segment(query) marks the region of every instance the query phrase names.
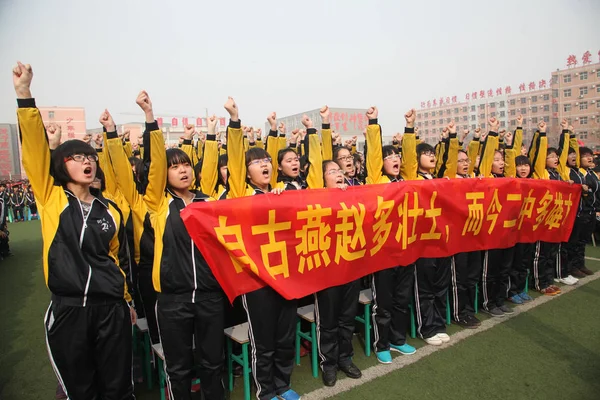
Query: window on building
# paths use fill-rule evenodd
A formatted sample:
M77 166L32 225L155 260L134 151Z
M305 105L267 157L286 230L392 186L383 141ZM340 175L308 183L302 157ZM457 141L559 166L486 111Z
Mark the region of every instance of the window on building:
M580 110L587 110L588 108L588 102L586 101L582 101L584 102L580 102L579 107Z
M521 104L525 104L526 102L526 98L524 97L523 96L520 100Z
M553 89L552 92L552 96L553 98L557 98L559 97L558 93L558 89Z
M543 118L544 122L548 123L550 119L549 116L544 116Z
M558 103L557 105L556 103L552 105L552 109L554 113L557 113L558 111Z
M434 117L436 116L436 112L434 111L432 111L431 116Z
M516 115L516 111L517 110L514 109L510 110L510 114L511 116L515 116Z
M485 104L480 104L479 108L481 109L479 110L484 110L485 108Z
M600 78L600 69L598 69L597 73L597 77Z
M600 108L600 101L596 101L597 108Z
M499 103L499 107L502 108L506 107L505 106L505 101L500 101Z
M587 71L585 72L581 72L579 76L580 80L587 80L588 78L588 73Z
M565 98L566 97L571 97L571 89L565 89L563 94Z
M422 116L419 112L417 115L417 120L423 119L422 118Z
M506 124L505 121L500 121L500 127L505 128Z
M533 117L532 119L532 123L535 124L539 123L538 122L538 118L537 117Z
M468 129L468 125L463 125L463 129L465 130Z
M532 108L531 106L531 109L533 113L537 113L538 112L538 108L537 106L533 106Z
M506 115L505 111L500 111L499 115L500 115L501 118L505 117Z
M471 129L474 129L472 130L476 129L476 125L474 124L472 124L471 127Z
M471 121L475 121L476 119L476 115L471 115Z
M517 125L516 124L516 121L515 120L511 120L511 121L510 125L513 126Z
M446 118L446 123L449 124L450 123L452 119L450 118Z
M477 106L473 105L471 107L471 112L475 112L476 111L476 107Z
M468 107L466 106L465 105L462 109L462 112L465 113L468 111Z
M543 107L543 111L545 112L549 112L549 105L544 105Z
M482 121L483 120L485 119L485 114L480 114L479 117Z
M572 105L569 103L567 103L563 105L564 112L570 112L572 109Z
M587 139L588 137L588 132L586 131L583 131L579 132L579 138L583 140Z
M446 112L446 114L451 114L451 109L447 109Z
M567 83L571 82L571 76L570 74L567 74L563 75L563 82L565 83Z
M455 117L454 119L457 124L459 121L459 117Z
M552 75L551 80L551 84L557 84L558 82L558 75Z
M588 123L588 117L580 117L579 121L580 125L587 125Z
M514 106L516 104L516 100L515 99L511 99L509 103L509 104Z
M438 122L440 123L438 124L443 124L444 122L443 118L440 118Z
M536 94L535 96L532 96L532 102L537 102L538 98Z
M483 131L486 127L486 124L484 123L481 124L481 128Z
M546 101L548 101L550 99L550 95L548 94L544 94L543 96L543 100Z
M588 88L586 87L581 87L579 88L580 92L580 96L587 95L588 93Z
M596 89L598 94L599 92L600 94L600 85L598 85Z
M463 116L462 120L464 121L468 121L468 116L464 115L466 116Z
M49 119L54 119L54 111L49 111L48 114Z
M424 126L428 126L429 122L429 121L426 120L424 123Z
M428 118L429 117L429 113L427 112L424 113L424 118Z
M495 102L491 102L490 104L489 102L489 106L490 108L494 108L496 107L496 103Z
M526 114L526 108L521 108L520 111L521 114L524 115Z
M436 125L436 120L432 120L432 125Z
M457 114L459 112L459 108L458 107L454 109L454 112Z

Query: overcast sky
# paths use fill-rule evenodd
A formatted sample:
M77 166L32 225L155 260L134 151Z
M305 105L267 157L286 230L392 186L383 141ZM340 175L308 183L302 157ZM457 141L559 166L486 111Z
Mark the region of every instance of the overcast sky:
M156 114L204 115L204 109L224 116L223 103L229 95L236 98L244 124L262 126L270 110L284 116L328 105L335 107L380 107L380 121L385 131L402 129L404 111L424 100L455 95L462 100L466 92L512 85L515 90L521 82L548 80L552 70L565 67L568 54L580 56L588 49L597 63L600 46L600 0L556 0L454 1L344 0L324 1L306 0L297 2L266 0L193 1L125 0L82 1L52 0L0 0L0 72L0 122L15 122L15 103L10 71L16 60L32 64L35 73L32 91L39 106L84 106L89 129L98 127L97 117L106 106L113 114L117 123L144 120L134 101L140 89L149 91Z

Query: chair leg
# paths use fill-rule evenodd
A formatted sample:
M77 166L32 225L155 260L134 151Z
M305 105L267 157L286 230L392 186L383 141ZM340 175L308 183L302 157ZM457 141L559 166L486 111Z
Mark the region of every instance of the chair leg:
M364 309L364 319L365 337L364 335L365 341L365 355L370 358L371 350L371 322L370 313L371 305L369 304L365 304Z
M160 395L161 400L166 400L165 391L165 385L166 387L165 381L166 379L164 370L163 361L160 357L157 357L158 362L157 363L159 381Z
M416 338L416 330L415 315L414 296L410 298L410 306L409 304L410 310L410 330L411 328L410 335L413 340L414 339Z
M244 393L244 400L250 400L250 372L248 354L248 343L244 343L242 346L242 351L243 371Z
M475 289L475 301L474 308L475 314L478 314L478 310L479 292L479 288L478 284L476 284Z
M528 293L529 291L529 276L530 272L528 268L527 271L525 283L525 290L524 288L525 293Z
M230 338L226 336L226 352L227 352L226 356L228 376L228 386L230 394L232 392L234 387L233 372L233 368L232 347L232 343Z
M144 332L144 357L143 362L144 364L145 378L147 381L147 388L152 391L153 385L152 373L151 366L151 352L150 337L148 332Z
M446 302L446 324L449 325L451 324L451 314L449 297L449 293L447 291Z
M317 345L316 323L312 321L311 326L311 356L312 373L314 378L318 378L318 365L319 365L317 353L317 349L318 343Z
M301 322L300 318L298 318L296 326L295 345L296 349L295 353L295 357L296 365L300 365L300 359L301 339L300 335L301 329Z

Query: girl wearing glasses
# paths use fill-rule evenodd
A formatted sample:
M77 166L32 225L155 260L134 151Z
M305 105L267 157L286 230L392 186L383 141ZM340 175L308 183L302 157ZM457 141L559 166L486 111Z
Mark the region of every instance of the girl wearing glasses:
M285 400L295 400L301 398L290 386L294 362L294 351L297 301L285 299L270 287L268 286L241 296L242 302L247 314L249 329L249 337L253 351L251 352L252 372L257 389L256 397L261 400L268 400L279 397ZM244 152L244 138L235 101L230 97L224 106L230 116L230 122L227 131L228 171L229 172L228 189L225 193L225 198L234 198L267 194L272 191L271 184L273 169L270 154L262 148L256 147ZM273 112L268 119L272 127L271 132L277 133L275 116ZM274 189L273 193L281 193L283 189ZM277 140L276 136L267 140Z
M407 343L406 336L409 327L410 315L409 305L413 291L415 263L408 266L397 266L374 273L371 277L371 287L373 298L373 308L374 346L377 358L380 363L387 364L392 363L391 351L406 355L415 353L415 348ZM392 145L382 146L382 139L381 128L378 122L378 111L376 107L372 107L366 112L369 122L366 135L367 150L366 154L367 184L378 184L404 181L401 171L402 157L400 150ZM406 118L407 124L404 135L401 140L403 148L410 149L415 149L416 139L414 132L414 114ZM410 169L404 169L405 174Z
M121 213L115 204L105 199L100 192L91 187L96 177L98 157L95 150L83 141L69 140L58 146L51 155L41 116L30 91L30 85L33 75L31 67L20 63L13 69L13 80L19 108L17 112L23 147L23 162L39 205L44 243L43 264L46 283L53 296L45 318L45 330L49 356L59 382L70 399L111 398L134 399L131 375L132 360L131 347L131 325L135 320L135 313L129 304L131 300L128 290L128 252Z

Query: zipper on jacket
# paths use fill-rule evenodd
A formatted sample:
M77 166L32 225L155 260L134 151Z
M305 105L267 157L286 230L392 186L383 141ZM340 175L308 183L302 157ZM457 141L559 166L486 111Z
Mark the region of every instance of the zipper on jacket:
M192 303L195 303L195 296L197 288L197 281L196 266L194 252L194 242L195 241L191 240L191 252L192 264L194 280L194 289L192 297Z
M77 200L80 207L81 213L83 220L83 224L81 232L80 237L79 245L81 250L84 237L85 231L87 227L87 217L91 214L93 205L95 198L90 205L90 209L87 215L88 216L84 215L83 208L80 200L76 197ZM88 276L84 292L83 307L85 307L87 302L87 296L91 280L92 272L91 266L88 262L88 270L89 268Z

